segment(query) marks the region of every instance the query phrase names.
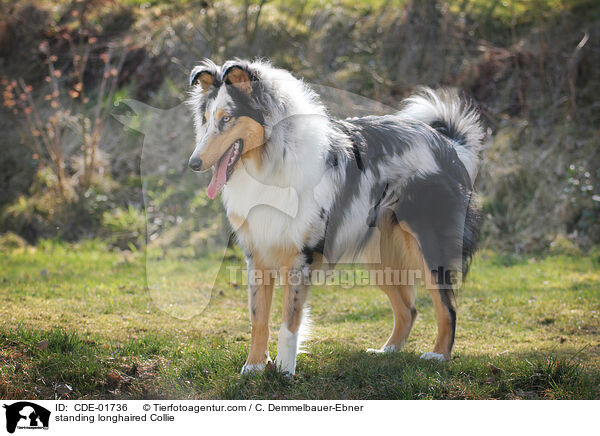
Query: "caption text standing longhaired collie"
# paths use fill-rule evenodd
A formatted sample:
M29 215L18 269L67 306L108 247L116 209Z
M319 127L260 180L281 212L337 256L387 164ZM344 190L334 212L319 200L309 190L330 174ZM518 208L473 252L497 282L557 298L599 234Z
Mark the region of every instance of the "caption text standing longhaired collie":
M371 271L418 271L433 300L439 333L432 352L424 353L423 358L449 360L455 336L456 316L453 290L466 271L477 240L479 215L471 195L483 136L477 112L461 102L455 93L446 90L434 91L427 89L405 101L404 108L395 114L338 120L331 118L317 96L304 82L266 62L234 60L219 66L206 60L191 72L191 104L196 128L196 147L188 163L194 171L214 170L207 192L212 200L222 191L223 202L239 243L246 253L249 276L264 278L249 284L249 306L252 329L251 351L241 372L246 373L263 369L268 361L269 316L274 284L268 272L279 271L283 285L283 323L279 331L276 367L292 375L295 371L301 323L312 271L330 270L342 262L359 262ZM406 341L416 316L414 283L385 280L378 284L389 297L395 318L392 333L380 352L398 351Z

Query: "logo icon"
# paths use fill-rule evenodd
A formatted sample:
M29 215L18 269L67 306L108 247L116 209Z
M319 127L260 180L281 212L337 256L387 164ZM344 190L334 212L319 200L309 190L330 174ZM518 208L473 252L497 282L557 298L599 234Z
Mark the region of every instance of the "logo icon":
M2 405L6 410L6 428L9 433L14 433L17 428L22 429L48 429L50 416L51 412L45 408L31 402L22 401L7 405Z

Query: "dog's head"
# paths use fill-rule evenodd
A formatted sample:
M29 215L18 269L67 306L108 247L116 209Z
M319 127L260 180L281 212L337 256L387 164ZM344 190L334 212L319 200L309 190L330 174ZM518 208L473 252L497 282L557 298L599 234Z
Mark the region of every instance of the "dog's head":
M259 71L253 68L251 64L240 60L226 62L221 68L207 60L193 69L190 78L192 97L190 101L194 114L196 133L196 147L189 160L189 166L195 171L204 171L214 167L213 175L206 194L212 199L215 198L236 169L243 155L247 156L264 144L264 117L259 100L261 91L261 85Z

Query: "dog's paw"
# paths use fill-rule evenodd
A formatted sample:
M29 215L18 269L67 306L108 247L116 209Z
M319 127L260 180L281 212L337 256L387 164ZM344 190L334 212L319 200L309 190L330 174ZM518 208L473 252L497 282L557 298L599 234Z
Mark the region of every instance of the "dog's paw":
M384 346L380 349L374 349L370 348L366 350L369 353L378 353L376 354L385 353L390 353L398 351L399 349L400 348L395 345L388 345Z
M421 355L420 358L426 360L430 360L447 361L446 357L442 354L431 352L426 352Z
M258 364L244 364L244 365L241 371L241 375L246 375L246 376L259 374L259 373L263 372L266 366L266 363L262 363Z
M295 365L296 367L295 356L293 359L287 358L280 359L278 355L275 359L274 365L276 369L286 376L290 377L295 374Z
M276 369L285 374L294 375L295 371L297 354L298 333L292 333L283 325L280 330L278 344L278 352L275 361L275 365Z

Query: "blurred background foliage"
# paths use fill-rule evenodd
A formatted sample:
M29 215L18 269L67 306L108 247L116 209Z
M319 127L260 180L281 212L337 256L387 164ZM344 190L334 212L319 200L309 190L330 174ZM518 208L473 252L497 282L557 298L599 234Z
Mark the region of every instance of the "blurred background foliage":
M394 107L418 85L458 87L480 106L488 132L483 166L477 181L485 213L484 246L514 253L550 250L568 253L600 244L600 3L596 0L375 0L293 0L85 1L30 1L0 0L0 78L3 95L0 121L0 230L11 244L34 243L41 238L76 239L102 237L118 248L135 250L144 241L145 229L140 163L143 135L124 128L113 116L117 100L129 97L166 110L185 100L189 70L206 56L218 63L233 57L264 57L313 83L346 90ZM171 241L190 237L196 250L210 250L213 243L228 236L218 202L208 202L196 174L186 174L183 160L177 167L144 180L149 219L147 223L150 239L164 228ZM165 140L166 150L193 146L192 138L175 134ZM200 220L184 220L192 211Z

